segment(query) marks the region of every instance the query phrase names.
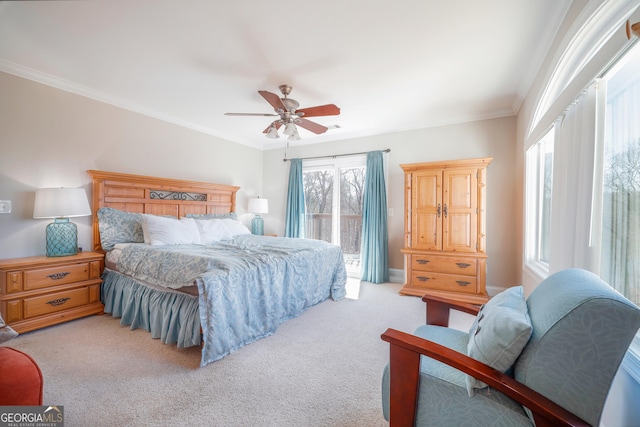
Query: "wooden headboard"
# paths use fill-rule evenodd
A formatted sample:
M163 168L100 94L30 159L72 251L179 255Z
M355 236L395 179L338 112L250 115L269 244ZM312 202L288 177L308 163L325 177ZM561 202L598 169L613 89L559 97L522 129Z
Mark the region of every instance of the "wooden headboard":
M228 185L162 178L118 173L93 170L89 170L88 174L92 176L93 246L96 251L101 250L97 211L102 207L110 207L128 212L183 217L187 214L222 214L236 211L236 194L240 187Z

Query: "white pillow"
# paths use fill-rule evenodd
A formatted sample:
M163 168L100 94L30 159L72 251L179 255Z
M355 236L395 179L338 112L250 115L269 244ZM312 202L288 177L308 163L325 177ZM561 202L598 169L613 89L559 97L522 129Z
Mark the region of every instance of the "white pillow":
M143 230L145 243L153 245L195 244L200 244L200 237L198 228L193 218L184 218L179 220L174 218L145 214L143 217Z
M251 232L241 221L227 218L223 218L225 219L221 219L227 227L233 237L240 235L247 234L251 234Z
M233 237L229 229L221 219L211 219L205 220L199 219L195 219L197 225L199 230L201 244L206 245L223 240L231 240Z

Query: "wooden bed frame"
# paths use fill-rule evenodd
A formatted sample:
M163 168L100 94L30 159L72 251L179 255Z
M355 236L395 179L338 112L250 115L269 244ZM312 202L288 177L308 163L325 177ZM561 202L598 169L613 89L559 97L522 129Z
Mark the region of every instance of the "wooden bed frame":
M227 185L118 173L93 170L87 171L92 178L93 246L94 251L102 251L99 232L97 211L103 207L110 207L131 213L145 213L159 215L172 215L176 217L183 217L187 214L224 214L236 211L236 194L240 187Z

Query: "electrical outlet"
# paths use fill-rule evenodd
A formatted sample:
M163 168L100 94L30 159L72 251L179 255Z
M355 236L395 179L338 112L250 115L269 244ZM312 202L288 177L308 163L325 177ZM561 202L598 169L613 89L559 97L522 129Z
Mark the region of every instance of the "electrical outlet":
M0 200L0 213L11 213L11 201L9 200Z

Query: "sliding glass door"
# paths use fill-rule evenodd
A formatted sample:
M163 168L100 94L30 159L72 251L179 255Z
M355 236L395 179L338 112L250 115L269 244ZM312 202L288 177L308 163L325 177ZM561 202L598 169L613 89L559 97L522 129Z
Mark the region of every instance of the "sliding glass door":
M346 158L334 158L315 160L305 160L303 164L303 173L306 209L306 238L323 240L341 246L344 254L347 269L350 276L359 276L360 268L360 251L362 227L362 211L364 188L366 156L353 156Z

